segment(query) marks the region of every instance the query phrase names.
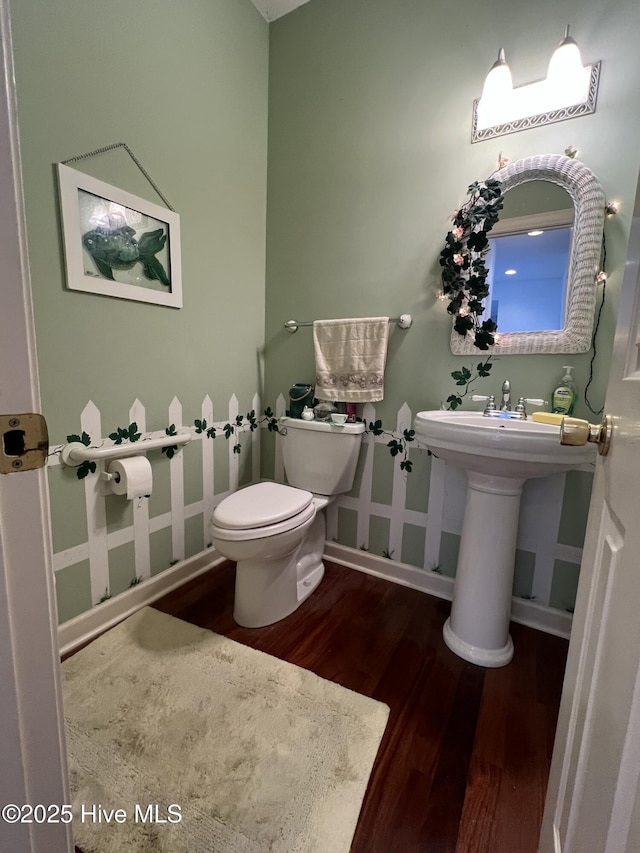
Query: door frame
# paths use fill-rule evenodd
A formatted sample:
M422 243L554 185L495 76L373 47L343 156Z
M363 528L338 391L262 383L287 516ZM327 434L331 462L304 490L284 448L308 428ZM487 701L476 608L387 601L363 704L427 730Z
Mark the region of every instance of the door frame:
M69 802L60 676L55 595L46 468L21 473L0 474L0 717L3 726L0 736L0 805L61 805ZM2 277L2 309L0 313L0 413L8 414L40 411L39 389L27 247L16 105L9 0L0 0L0 60L2 79L0 89L0 253ZM0 848L18 853L61 853L73 850L71 825L59 823L12 823L0 819Z

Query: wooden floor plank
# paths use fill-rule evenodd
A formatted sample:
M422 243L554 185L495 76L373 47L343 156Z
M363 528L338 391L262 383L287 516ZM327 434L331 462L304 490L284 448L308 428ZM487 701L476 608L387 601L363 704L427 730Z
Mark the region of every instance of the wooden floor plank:
M512 624L515 653L512 663L499 669L484 669L461 660L445 646L441 633L451 605L419 592L327 562L325 577L317 590L294 614L274 625L259 629L243 629L232 620L235 568L230 564L214 569L159 600L154 607L304 668L339 684L390 705L390 717L372 772L352 846L352 853L533 853L536 849L568 643L562 639Z
M495 839L496 815L501 792L501 783L502 771L491 763L473 755L469 768L464 807L456 844L455 853L486 853L497 850Z

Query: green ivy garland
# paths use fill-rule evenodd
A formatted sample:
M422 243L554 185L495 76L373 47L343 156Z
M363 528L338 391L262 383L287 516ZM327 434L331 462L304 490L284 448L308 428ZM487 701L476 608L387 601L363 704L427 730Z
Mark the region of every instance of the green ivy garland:
M236 437L232 452L240 454L242 449L238 433L247 426L252 434L265 421L269 432L279 432L278 422L271 408L267 407L259 419L254 409L245 416L237 415L232 423L228 422L222 427L208 426L206 419L194 419L195 434L206 434L207 438L215 439L218 434L223 434L227 440ZM412 472L412 462L409 458L409 444L416 441L414 429L404 429L401 435L384 429L381 418L374 421L364 422L366 431L375 436L389 435L387 446L392 457L400 457L400 468L408 473ZM134 422L125 427L117 427L115 431L109 434L109 438L116 444L121 444L125 441L132 443L140 440L143 436ZM95 473L97 464L93 461L85 461L76 468L77 479L83 479L90 473ZM88 447L91 443L91 437L84 431L81 436L76 434L67 435L67 443L79 442ZM170 445L160 449L171 460L179 449L179 445ZM170 436L177 436L177 429L175 423L165 427L165 435Z
M278 432L278 423L270 407L264 410L264 417L258 418L254 409L246 415L246 423L251 433L266 421L268 430L272 432ZM142 439L142 434L138 429L138 423L134 422L125 427L117 427L115 431L109 434L109 438L118 446L125 441L133 443ZM236 442L233 448L234 453L240 454L242 449L238 436L239 430L245 427L245 416L237 415L233 423L227 423L220 429L227 440L236 435ZM207 425L206 419L194 419L194 425L196 434L206 433L207 438L215 439L217 434L217 427ZM84 479L90 473L95 473L97 467L95 461L84 461L76 469L76 475L78 479ZM91 436L84 430L81 435L73 434L66 436L67 443L78 442L88 447L92 444ZM171 460L179 449L179 445L172 445L161 448L162 452ZM177 436L176 424L172 424L165 428L166 436Z
M136 442L141 438L141 434L138 430L138 426L136 422L132 422L127 428L117 427L115 432L109 434L109 438L113 440L116 445L122 444L124 440L131 442Z
M95 473L97 466L95 461L83 461L76 469L77 479L83 479L90 473ZM67 443L73 443L77 442L82 444L88 448L91 444L91 437L83 430L82 435L72 434L67 436Z
M404 429L402 434L399 438L396 433L384 429L381 419L378 419L374 422L365 423L365 430L375 436L386 435L391 437L387 444L387 446L392 457L401 456L400 464L400 468L408 473L412 471L412 461L408 458L409 452L408 445L415 441L415 430L411 429Z
M166 446L161 448L161 452L165 454L171 460L177 451L178 451L179 447L178 445L172 445L170 446ZM176 436L177 432L175 424L172 424L165 429L165 434L168 436Z
M487 283L488 271L484 260L489 249L488 233L499 220L499 212L503 206L502 184L492 177L483 182L474 182L468 188L469 199L453 216L453 229L446 235L445 246L440 255L441 274L444 296L450 300L446 311L455 317L454 330L463 337L472 332L475 346L481 350L486 350L495 343L494 331L498 328L492 319L480 320L485 308L483 302L490 293Z
M475 372L464 366L459 370L454 371L450 374L455 381L457 386L464 387L463 391L450 395L447 400L449 410L454 410L461 406L464 398L471 390L472 384L479 378L488 377L493 366L491 362L491 355L489 355L485 362L478 363Z
M268 431L273 432L278 432L278 422L270 407L267 407L264 411L264 416L258 420L255 410L251 410L246 416L246 421L249 427L250 432L253 433L260 425L266 421ZM225 424L221 429L228 441L232 435L236 434L236 430L245 427L244 419L242 415L237 415L233 424L229 423ZM216 428L212 426L208 428L206 419L194 419L195 430L197 434L205 433L208 438L216 439ZM240 455L242 448L239 440L237 440L233 447L233 452Z

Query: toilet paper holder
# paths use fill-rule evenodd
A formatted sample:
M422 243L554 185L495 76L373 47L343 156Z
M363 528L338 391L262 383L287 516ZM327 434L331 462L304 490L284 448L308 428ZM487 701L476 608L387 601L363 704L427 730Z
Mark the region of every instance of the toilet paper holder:
M109 461L105 471L101 472L100 477L107 494L112 493L119 496L123 496L128 500L132 500L151 496L153 485L153 474L151 465L145 455L141 454L123 459L114 459Z

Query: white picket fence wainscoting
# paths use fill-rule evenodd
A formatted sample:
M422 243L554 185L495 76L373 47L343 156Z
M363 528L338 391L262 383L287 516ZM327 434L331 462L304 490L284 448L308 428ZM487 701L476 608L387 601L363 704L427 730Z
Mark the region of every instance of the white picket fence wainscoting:
M215 507L225 496L238 489L241 454L233 452L237 442L251 445L252 482L260 479L260 442L259 429L251 433L246 419L240 427L235 424L239 411L238 399L234 394L229 401L227 419L214 421L213 402L207 394L201 406L201 420L216 430L216 439L208 438L206 432L197 432L195 426L183 425L183 414L181 402L175 396L168 408L168 423L175 425L177 430L190 429L193 443L200 443L202 448L202 473L203 493L201 501L185 504L184 450L179 450L170 458L163 458L161 463L169 466L170 496L170 511L150 518L148 500L143 498L133 501L133 525L108 531L106 501L112 498L100 477L105 463L98 463L95 472L88 473L79 489L84 487L88 542L54 553L54 571L88 560L90 566L92 603L97 605L109 590L109 551L133 541L135 552L135 578L146 581L151 575L150 550L150 535L167 527L171 532L171 554L166 563L172 565L185 560L185 520L202 514L204 543L208 543L208 524ZM90 436L94 445L115 446L115 440L103 437L102 417L98 409L91 400L80 414L80 428ZM214 444L217 440L228 446L226 472L229 488L214 494L215 467ZM164 429L147 433L145 407L140 400L135 400L129 411L130 423L135 422L145 438L158 438L166 435ZM53 449L47 465L51 468L60 465L59 447ZM235 426L232 439L226 439L223 430L226 423ZM260 398L255 395L250 406L260 416Z
M184 449L156 464L169 466L169 511L150 517L148 499L133 500L133 524L112 529L108 526L107 500L124 500L119 497L108 497L100 477L102 464L77 487L84 490L88 541L54 553L55 572L87 561L90 575L91 610L74 615L61 625L61 643L68 649L122 617L123 613L152 600L222 560L209 543L208 524L216 504L240 486L241 455L233 451L238 442L251 450L251 469L244 482L258 482L261 477L260 430L250 431L247 421L237 427L238 398L231 396L226 419L214 420L214 408L209 395L202 402L201 419L218 434L214 440L183 422L182 404L174 397L168 408L168 419L178 430L191 429L192 445L201 447L202 499L186 504ZM389 434L377 436L368 431L364 435L356 487L349 495L341 496L327 508L327 557L337 562L447 599L452 595L452 566L439 568L446 539L451 562L451 544L461 532L466 484L464 473L431 456L429 465L411 473L401 470L398 457L387 461ZM571 619L569 608L550 607L557 561L577 572L583 549L558 542L565 491L566 474L529 480L524 488L517 547L527 556L531 577L527 595L514 599L513 618L554 633L568 635ZM135 581L132 588L110 598L109 554L116 548L133 542ZM151 535L168 528L170 532L170 550L161 569L152 569ZM205 550L196 554L185 551L185 523L201 515ZM102 417L97 407L90 401L81 414L80 424L96 444L102 433ZM145 407L139 399L133 402L128 416L146 438L165 436L164 430L147 433ZM398 409L396 423L383 428L399 437L413 425L413 411L405 404ZM419 530L421 560L402 562L407 526L414 541ZM384 494L391 497L389 503L373 499L380 491L380 482L376 483L376 453L385 457ZM276 441L274 471L267 474L278 481L285 481L280 441ZM221 467L221 455L213 446L221 441L227 444L222 471L217 474L228 487L215 492L216 466ZM361 412L367 425L376 421L376 408L368 403ZM276 418L285 414L286 399L280 394L275 407ZM348 515L347 534L340 539L342 513ZM262 418L260 400L256 393L250 406ZM370 550L371 541L385 542L378 555ZM223 431L226 424L234 425L234 434L227 440ZM49 459L51 469L61 463L56 452ZM407 508L407 491L410 482L413 508ZM419 450L416 442L410 444L412 456ZM103 445L113 444L111 439L100 438ZM415 497L423 489L424 503ZM425 482L409 481L422 476Z

